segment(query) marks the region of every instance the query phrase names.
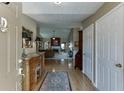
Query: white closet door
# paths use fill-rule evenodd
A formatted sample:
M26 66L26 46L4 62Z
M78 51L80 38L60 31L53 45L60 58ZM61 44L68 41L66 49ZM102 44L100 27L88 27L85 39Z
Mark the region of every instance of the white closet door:
M93 71L94 73L93 68L94 70L93 66L94 62L93 64L94 60L93 58L94 52L94 25L93 24L89 26L85 29L84 28L83 35L83 71L88 77L92 82L94 82L93 77L94 74Z
M122 5L117 7L101 18L96 22L96 53L97 71L97 79L96 77L97 84L97 88L100 90L124 90L124 74L123 76L124 71L123 67L124 47L124 12L123 6Z

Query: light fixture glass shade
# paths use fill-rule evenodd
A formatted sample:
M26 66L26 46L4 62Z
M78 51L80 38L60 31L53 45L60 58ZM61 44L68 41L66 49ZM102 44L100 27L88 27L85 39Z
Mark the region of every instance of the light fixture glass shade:
M53 3L59 5L63 2L58 1L59 2L55 2Z

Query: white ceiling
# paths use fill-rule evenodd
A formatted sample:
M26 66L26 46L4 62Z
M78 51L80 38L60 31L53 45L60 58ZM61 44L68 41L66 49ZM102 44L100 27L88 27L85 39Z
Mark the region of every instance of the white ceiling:
M87 16L90 16L88 15L83 15L83 16L80 14L41 14L35 15L29 14L31 15L27 15L34 19L38 21L37 22L40 24L38 25L45 26L56 28L67 28L80 27L81 25L81 20L85 19Z
M68 36L70 32L69 31L71 30L67 29L56 29L48 27L44 27L40 28L40 30L38 34L44 38L48 38L48 39L54 36L56 37L60 37L63 42L67 40L68 38ZM54 30L55 32L56 33L53 32Z
M94 13L96 12L96 10L102 6L103 2L62 2L61 5L56 5L52 2L25 2L21 5L23 5L22 10L24 14L26 14L34 19L39 23L45 25L53 26L59 28L59 27L61 28L65 27L63 28L69 28L77 26L80 26L81 25L81 21L88 17Z
M40 30L41 33L39 33L43 36L47 35L46 36L46 38L50 38L48 37L50 36L45 34L47 34L54 30L59 31L58 35L64 37L62 38L67 38L68 34L69 36L69 32L67 34L66 31L70 31L70 30L68 29L76 27L81 27L81 22L86 18L95 13L103 4L103 2L62 2L62 4L60 5L56 5L52 2L25 2L23 3L22 4L22 9L23 13L29 16L38 22L38 23L41 28L43 27L54 28L50 30L49 31L44 29ZM62 29L61 30L57 30L60 29ZM63 32L62 30L63 29ZM68 30L65 30L66 29Z

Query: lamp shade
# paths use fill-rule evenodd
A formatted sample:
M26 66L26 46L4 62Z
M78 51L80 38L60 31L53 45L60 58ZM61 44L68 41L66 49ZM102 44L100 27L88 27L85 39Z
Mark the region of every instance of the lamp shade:
M35 41L42 41L42 38L38 37L36 37Z

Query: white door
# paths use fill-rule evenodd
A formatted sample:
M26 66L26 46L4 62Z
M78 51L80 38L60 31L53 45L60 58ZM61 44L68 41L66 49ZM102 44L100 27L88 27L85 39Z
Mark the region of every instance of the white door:
M18 30L18 23L16 11L17 11L16 8L16 3L11 3L8 5L6 5L2 3L0 3L0 17L4 17L7 21L8 26L6 27L8 28L7 32L1 32L0 30L0 91L3 90L17 90L17 67L16 69L17 64L18 54L17 50L18 50L17 44L18 36L17 38Z
M124 47L124 13L124 9L122 5L117 7L101 18L96 22L96 56L97 70L96 74L97 73L96 79L97 83L97 88L100 90L124 90L124 71L123 67Z
M89 26L85 29L84 28L83 35L83 71L94 84L94 25L93 24Z

